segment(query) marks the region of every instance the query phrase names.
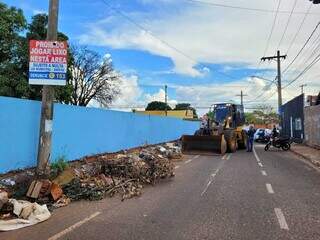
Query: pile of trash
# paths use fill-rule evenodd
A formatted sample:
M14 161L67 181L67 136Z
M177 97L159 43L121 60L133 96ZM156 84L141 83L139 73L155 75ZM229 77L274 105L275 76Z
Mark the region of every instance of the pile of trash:
M154 184L161 179L174 177L174 167L172 159L182 157L181 151L179 147L171 144L166 144L144 148L140 150L134 150L130 152L125 152L117 154L97 156L94 160L90 158L91 162L74 169L76 177L63 187L63 193L72 200L86 199L89 200L99 200L107 196L111 197L116 194L120 194L122 200L141 195L144 184Z
M32 225L50 218L50 210L68 205L72 201L83 200L99 200L107 197L120 196L122 201L142 194L143 186L149 184L153 185L162 179L174 177L174 166L172 160L182 158L181 148L175 143L167 143L161 145L149 146L113 154L107 154L87 157L63 170L58 176L50 180L34 180L34 174L30 171L26 171L23 175L0 180L0 231L6 231ZM15 198L23 199L25 200L16 200Z
M40 205L37 203L32 203L28 201L12 199L8 199L5 205L5 209L1 211L6 211L6 213L1 216L0 225L0 231L5 231L14 230L25 227L37 224L46 220L50 218L51 214L48 209L46 205ZM9 213L7 208L9 208Z

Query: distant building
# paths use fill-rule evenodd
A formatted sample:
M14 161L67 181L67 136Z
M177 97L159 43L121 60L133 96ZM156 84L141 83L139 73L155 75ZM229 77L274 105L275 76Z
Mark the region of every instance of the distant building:
M312 96L312 95L307 96L307 106L312 106L319 105L320 103L320 92L319 95Z
M290 137L294 139L294 140L298 142L302 142L304 138L304 94L301 94L283 105L282 104L281 111L281 135Z
M193 110L168 110L167 112L167 116L172 117L174 117L184 119L194 119ZM164 110L154 110L150 111L133 111L138 114L151 115L166 116L166 114Z

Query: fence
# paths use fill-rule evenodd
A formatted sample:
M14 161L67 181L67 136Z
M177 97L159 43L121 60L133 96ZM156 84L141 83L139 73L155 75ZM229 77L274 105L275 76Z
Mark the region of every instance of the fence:
M320 105L315 105L317 106L310 106L305 108L304 110L305 124L304 129L305 127L305 140L306 144L307 144L314 147L320 148Z
M198 127L198 123L181 120L176 118L155 116L148 116L131 113L93 108L89 108L58 104L55 104L54 111L51 162L63 155L67 160L73 160L88 155L106 152L113 152L139 146L145 144L154 144L178 139L183 134L192 134ZM0 173L21 168L31 167L36 165L38 142L41 103L37 101L0 97Z

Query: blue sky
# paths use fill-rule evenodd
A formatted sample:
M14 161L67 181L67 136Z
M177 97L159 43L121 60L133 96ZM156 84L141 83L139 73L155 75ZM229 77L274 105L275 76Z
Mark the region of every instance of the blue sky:
M126 106L130 107L143 105L152 100L164 100L163 86L168 84L169 102L173 105L178 102L190 102L195 106L209 106L214 102L231 101L239 102L239 97L234 96L243 90L248 94L247 101L247 107L265 103L275 106L276 102L276 95L271 96L275 90L275 86L269 87L268 83L260 79L249 77L254 74L271 79L275 77L275 63L258 64L266 48L266 55L271 55L275 53L289 16L286 12L278 15L272 36L267 46L267 40L276 14L215 7L209 5L193 3L186 0L105 0L82 1L78 0L60 0L59 31L66 33L72 43L87 45L102 55L110 54L116 69L123 74L123 92L113 107ZM31 0L4 0L9 5L21 8L29 20L33 14L47 11L49 1ZM319 15L309 14L302 31L298 36L288 55L289 62L319 19ZM277 1L249 0L238 1L226 0L206 1L220 3L272 10L277 6ZM291 40L294 36L303 16L302 14L293 14L290 23L280 47L284 52L288 47ZM290 99L300 91L297 84L284 91L284 99ZM309 6L309 2L305 0L298 0L296 11L306 11ZM280 10L291 11L293 1L283 0L280 6ZM288 82L298 70L293 68L283 80ZM315 79L315 73L305 80L317 87ZM319 13L320 9L312 8L311 13ZM266 92L263 96L256 99L262 92ZM310 94L316 88L309 88Z

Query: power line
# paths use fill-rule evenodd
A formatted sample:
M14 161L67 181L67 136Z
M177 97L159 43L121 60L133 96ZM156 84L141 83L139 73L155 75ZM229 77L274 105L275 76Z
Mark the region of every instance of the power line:
M209 68L209 67L202 64L189 55L185 53L171 44L155 35L154 33L135 21L135 20L130 17L118 9L117 9L112 6L105 0L101 0L104 4L108 6L109 8L128 21L138 28L149 34L151 36L159 41L163 44L172 49L183 56L190 60L197 65L204 67ZM239 79L231 75L219 71L215 71L218 73L232 79Z
M320 48L320 42L318 41L320 37L320 31L318 36L319 37L317 37L309 48L310 50L311 48L311 53L310 55L305 57L306 58L301 59L299 64L296 68L295 66L295 70L297 70L301 68L308 63L310 59L314 57ZM305 51L301 56L305 54L307 52ZM296 72L291 72L294 73L290 75L292 75Z
M185 0L192 3L195 3L209 5L216 7L226 8L242 10L260 12L269 13L273 13L277 12L275 10L258 8L243 7L239 6L229 5L216 3L204 1L202 0ZM290 11L280 10L279 13L284 14L289 14L292 12ZM291 14L306 14L306 12L300 12L296 11L298 12L294 12ZM320 13L309 13L315 15L320 15Z
M263 87L262 92L262 93L258 95L258 96L251 100L247 101L248 102L254 102L258 99L262 97L263 95L267 93L267 91L263 91L263 89L268 88L270 88L277 78L275 78L273 82L269 83L268 85Z
M298 29L295 35L294 36L294 37L290 43L288 48L286 52L287 55L288 53L291 49L294 43L302 28L302 27L304 24L307 17L310 13L310 11L313 5L314 4L310 3L309 7L306 13L305 13L302 21L298 28Z
M276 91L274 91L271 95L266 98L265 98L261 101L264 102L269 100L277 93L277 89Z
M297 0L295 0L291 11L286 24L284 31L279 42L277 49L280 49L280 46L283 40L288 28L289 24L291 20L291 18L293 14L293 12L296 6L297 2Z
M299 74L291 81L285 86L282 88L285 88L289 86L296 81L307 72L318 62L320 61L320 54L318 54L312 62Z
M297 54L294 58L283 71L283 73L285 73L295 61L299 56L309 42L312 37L316 31L320 24L320 22L318 22L318 23L315 27L312 32L309 36L304 44Z

